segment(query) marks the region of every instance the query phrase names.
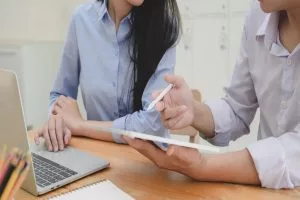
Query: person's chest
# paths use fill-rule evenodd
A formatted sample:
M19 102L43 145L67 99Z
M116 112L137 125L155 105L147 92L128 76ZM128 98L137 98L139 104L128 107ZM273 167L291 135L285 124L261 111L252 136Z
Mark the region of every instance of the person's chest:
M130 42L129 27L121 25L118 32L116 32L114 25L110 23L101 21L93 22L90 21L82 23L82 28L77 33L77 39L79 55L80 73L80 85L86 106L96 107L101 110L106 109L108 113L111 112L109 108L114 106L118 109L121 109L124 113L128 111L129 104L132 100L130 90L132 86L132 64L129 49Z
M279 134L287 131L291 131L296 127L300 120L300 44L291 55L281 45L274 43L268 50L263 43L257 42L250 55L249 62L250 74L252 78L261 113L261 115L273 131Z

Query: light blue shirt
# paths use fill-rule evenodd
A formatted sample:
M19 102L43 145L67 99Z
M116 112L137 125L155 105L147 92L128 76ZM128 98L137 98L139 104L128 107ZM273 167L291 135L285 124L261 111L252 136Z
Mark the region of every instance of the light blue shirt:
M131 19L130 15L123 19L117 32L113 21L108 12L106 4L94 1L80 6L75 12L72 18L62 57L61 66L54 85L53 89L50 94L50 109L60 94L77 99L78 89L80 85L88 120L107 121L113 121L113 128L135 131L166 137L168 136L168 132L161 123L159 113L154 110L150 111L145 110L151 102L151 95L154 90L163 88L167 85L163 80L164 75L173 73L176 59L176 52L175 48L169 49L161 60L155 73L151 78L146 87L142 97L143 110L133 112L132 106L133 100L133 64L131 60L129 51L130 39ZM119 135L113 133L114 140L119 143L123 142Z

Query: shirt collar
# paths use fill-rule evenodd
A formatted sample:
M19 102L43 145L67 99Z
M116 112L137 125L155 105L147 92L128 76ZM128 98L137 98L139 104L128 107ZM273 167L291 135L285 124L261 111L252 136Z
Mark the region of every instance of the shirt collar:
M288 57L290 55L289 51L285 48L283 44L281 43L279 33L277 35L276 43L273 43L271 50L275 56L282 57Z
M98 20L100 21L105 19L105 17L109 16L109 13L107 7L108 0L103 0L103 3L96 0L95 0L97 12L98 12ZM132 25L133 20L132 13L129 13L128 16L126 16L123 20L123 21L127 19L128 19L128 20Z
M99 21L103 20L105 16L108 12L107 7L107 0L103 0L103 2L95 0L96 7L98 15L98 19Z
M279 17L279 13L277 12L273 13L271 13L267 14L264 21L260 27L256 35L257 39L262 38L264 39L264 43L267 48L268 49L270 50L274 42L275 44L276 42L278 33Z

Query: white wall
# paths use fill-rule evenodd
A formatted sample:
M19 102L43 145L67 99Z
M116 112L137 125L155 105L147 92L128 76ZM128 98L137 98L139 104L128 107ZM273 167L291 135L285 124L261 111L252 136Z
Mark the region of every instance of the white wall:
M39 41L47 42L58 41L62 41L65 35L66 30L72 13L75 7L79 4L88 0L17 0L0 0L0 23L1 27L0 36L0 41L10 41L14 43L16 42L23 41L27 42L29 41L35 43Z
M88 0L54 0L50 1L44 0L28 0L24 1L16 0L0 0L0 68L6 68L13 69L19 75L21 91L23 95L24 108L27 125L37 127L41 126L47 118L47 111L49 99L49 92L52 86L58 69L64 40L71 16L76 6Z
M182 75L187 81L192 88L197 89L202 93L204 100L209 100L222 97L224 93L222 88L229 84L234 67L239 48L245 15L249 7L251 0L215 0L211 1L201 0L183 0L179 2L181 11L183 16L184 28L184 35L179 47L177 60L176 73ZM231 143L230 148L224 150L233 150L240 149L255 141L257 137L258 118L257 116L251 128L251 134L243 137L237 141ZM175 136L175 138L187 140L185 136Z
M23 103L26 121L28 126L33 126L37 127L44 123L47 118L47 110L49 98L49 92L52 86L53 82L59 63L61 53L62 45L61 43L52 43L46 44L33 44L11 45L0 45L0 68L10 69L16 72L18 77Z
M50 1L42 0L28 0L24 1L16 0L0 0L0 49L6 48L4 44L16 44L17 48L17 53L14 58L10 57L10 61L8 61L7 55L1 57L0 51L0 67L5 64L11 67L21 66L20 73L23 79L22 89L25 94L24 99L26 105L25 112L28 123L39 127L47 117L48 94L54 80L59 64L61 50L66 32L72 12L77 5L88 0L54 0ZM251 0L178 0L183 19L184 33L183 38L178 48L177 59L176 73L182 75L187 81L190 86L200 90L205 101L223 96L223 87L228 85L239 48L241 33L243 26L244 16ZM256 136L255 132L256 126L254 126L252 136L245 137L232 145L235 148L241 148L255 140ZM188 140L185 136L184 140ZM176 137L182 139L182 137Z
M47 118L49 99L49 92L53 85L53 79L56 75L60 60L62 45L61 43L52 43L48 44L31 44L23 46L22 47L23 74L25 78L24 87L25 85L24 92L26 94L24 97L26 120L28 125L32 125L35 127L39 127L44 123Z

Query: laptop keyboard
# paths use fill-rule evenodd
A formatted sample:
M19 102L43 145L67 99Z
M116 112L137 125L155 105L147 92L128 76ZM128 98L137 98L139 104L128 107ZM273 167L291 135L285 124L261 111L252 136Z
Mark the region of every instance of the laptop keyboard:
M45 187L63 180L72 176L78 174L78 173L69 169L50 160L38 155L34 153L32 153L32 157L34 169L37 185L41 187Z

